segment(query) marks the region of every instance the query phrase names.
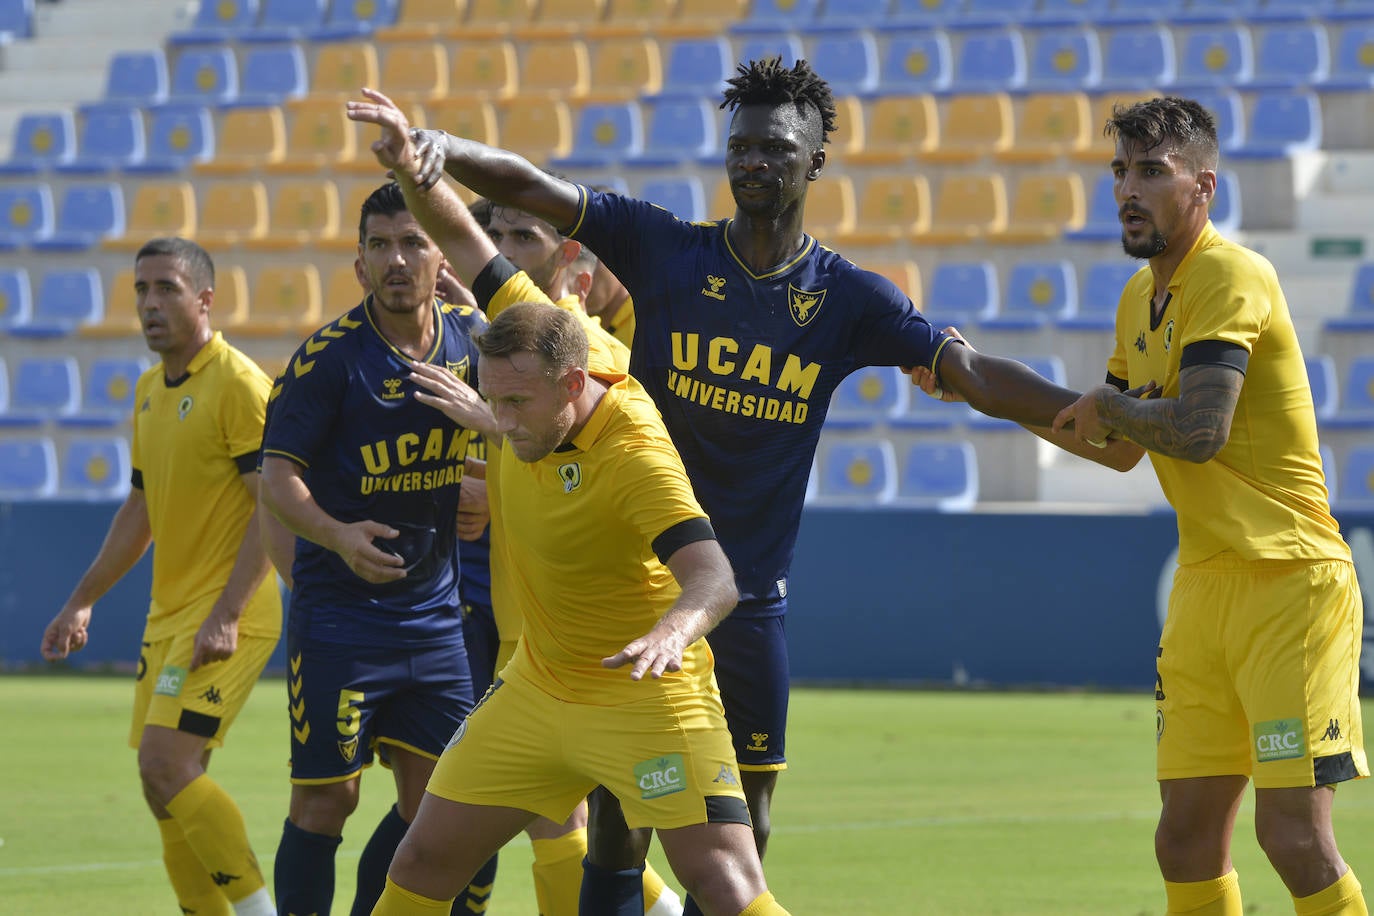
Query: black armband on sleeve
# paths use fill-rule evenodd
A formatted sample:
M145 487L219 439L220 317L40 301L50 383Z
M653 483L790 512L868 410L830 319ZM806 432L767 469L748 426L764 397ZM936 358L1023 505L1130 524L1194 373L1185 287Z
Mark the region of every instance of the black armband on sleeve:
M256 472L259 468L260 450L255 450L235 457L233 459L240 475Z
M707 540L715 540L716 536L708 517L697 517L682 521L671 527L655 538L651 546L660 561L666 564L673 554L681 548L695 542Z
M1242 346L1228 341L1214 340L1203 340L1187 345L1180 356L1180 369L1201 365L1222 365L1234 368L1244 374L1248 367L1249 352Z
M143 471L137 468L133 468L131 474L131 487L140 490L144 489Z
M1129 385L1128 380L1116 376L1108 372L1105 378L1105 384L1112 386L1123 392L1128 390Z
M484 310L505 283L520 270L509 259L498 253L478 274L473 281L471 290L477 302Z

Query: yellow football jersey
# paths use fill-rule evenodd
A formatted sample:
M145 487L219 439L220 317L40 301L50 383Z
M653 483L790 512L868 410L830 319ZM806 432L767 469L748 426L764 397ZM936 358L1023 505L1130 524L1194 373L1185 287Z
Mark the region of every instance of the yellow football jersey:
M145 493L154 543L151 605L145 639L154 640L199 627L227 582L255 504L240 480L241 474L256 468L271 380L252 360L226 342L218 332L192 360L183 379L168 384L161 362L143 374L137 382L132 441L132 460L135 480ZM281 610L276 577L269 574L244 610L239 623L240 634L271 637L280 634Z
M1330 512L1318 447L1316 420L1305 365L1289 310L1273 266L1262 256L1223 237L1209 224L1169 281L1167 304L1156 320L1152 315L1153 274L1144 268L1127 283L1118 306L1115 347L1107 372L1134 387L1154 380L1166 398L1178 397L1180 362L1185 350L1196 343L1217 342L1243 348L1250 355L1227 443L1211 461L1200 464L1149 452L1165 494L1178 515L1180 564L1196 563L1229 550L1244 559L1349 559L1350 553Z

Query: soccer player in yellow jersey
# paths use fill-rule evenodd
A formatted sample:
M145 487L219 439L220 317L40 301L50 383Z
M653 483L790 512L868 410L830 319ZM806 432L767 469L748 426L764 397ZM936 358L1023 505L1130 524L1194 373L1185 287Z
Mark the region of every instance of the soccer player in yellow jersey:
M116 513L97 557L43 635L42 655L52 661L85 647L94 604L155 544L151 601L138 669L130 745L136 748L144 796L161 830L164 863L183 913L271 915L275 910L234 800L205 772L213 748L219 747L267 662L281 631L281 604L256 521L257 466L270 380L253 362L211 329L215 269L209 255L196 243L180 238L159 238L145 243L135 258L135 299L147 346L162 359L137 381L132 443L133 488Z
M445 750L407 837L398 849L377 915L446 913L450 900L476 868L538 815L559 821L598 783L615 793L634 827L656 827L676 874L712 914L785 914L766 887L712 670L712 654L702 638L737 601L733 576L653 403L639 385L624 374L588 372L588 337L573 314L544 303L519 303L503 311L478 339L481 391L490 404L490 440L501 466L498 507L525 626L514 657ZM444 375L416 365L415 376L450 419L480 427L486 408ZM595 540L603 550L578 549Z
M1335 784L1367 775L1357 685L1363 611L1349 551L1328 509L1310 390L1292 320L1273 267L1265 258L1220 236L1207 218L1215 189L1218 152L1214 119L1195 101L1165 97L1114 110L1106 129L1117 141L1112 167L1126 253L1149 262L1128 283L1121 297L1106 384L1084 395L1058 415L1053 427L1062 436L1070 420L1079 443L1133 445L1136 459L1147 451L1179 522L1179 562L1157 660L1157 766L1163 806L1155 843L1171 915L1240 916L1243 904L1229 849L1234 821L1249 779L1254 782L1257 840L1293 897L1297 914L1366 914L1362 887L1337 850L1331 819ZM1154 381L1153 398L1124 397L1122 390Z

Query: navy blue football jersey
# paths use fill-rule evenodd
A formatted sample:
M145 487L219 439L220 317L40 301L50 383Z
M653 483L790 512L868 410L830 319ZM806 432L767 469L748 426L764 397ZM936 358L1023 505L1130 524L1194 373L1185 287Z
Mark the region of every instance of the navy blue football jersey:
M756 274L733 252L727 236L728 220L690 224L645 201L582 189L581 213L568 234L590 246L632 293L637 319L630 369L656 401L696 491L734 568L743 606L734 613L774 613L783 601L809 474L821 429L834 389L850 372L867 365L932 366L950 338L927 323L904 293L883 277L861 268L807 236L799 252L766 273Z
M373 323L370 297L301 344L272 392L262 455L282 457L298 463L314 499L326 513L346 523L372 519L400 531L398 538L376 540L377 545L404 558L407 577L393 583L371 584L357 577L336 553L298 537L289 623L292 632L314 639L348 644L407 647L444 641L461 642L461 617L458 609L459 551L455 528L458 499L471 433L435 409L416 400L407 357L388 342ZM471 307L434 303L438 333L427 361L447 368L464 380L475 381L478 352L469 332L485 326L485 317Z

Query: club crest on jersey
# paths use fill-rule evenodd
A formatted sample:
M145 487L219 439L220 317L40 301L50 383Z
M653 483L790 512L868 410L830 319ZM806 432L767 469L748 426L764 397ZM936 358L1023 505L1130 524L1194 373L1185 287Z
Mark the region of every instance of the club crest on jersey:
M355 759L359 744L358 736L354 736L349 739L338 741L337 746L344 761L350 763Z
M578 462L559 465L557 470L558 476L563 482L564 493L570 493L580 487L582 480L582 470Z
M722 301L725 299L725 294L721 292L726 282L724 277L712 275L708 275L706 279L707 285L701 290L701 294Z
M1164 330L1163 339L1163 345L1166 352L1170 351L1172 342L1172 338L1174 331L1174 320L1170 319Z
M179 421L183 421L189 413L193 407L194 401L190 395L186 395L179 401L177 409L178 417Z
M827 290L809 291L799 289L789 283L789 311L794 320L799 327L804 327L812 320L819 311L825 298Z
M454 362L446 361L445 364L447 369L458 378L466 382L468 378L469 367L470 363L469 357L464 356L462 360L458 362Z
M401 378L388 378L382 381L384 391L381 395L381 400L396 400L404 398L404 394L401 390L402 382Z

